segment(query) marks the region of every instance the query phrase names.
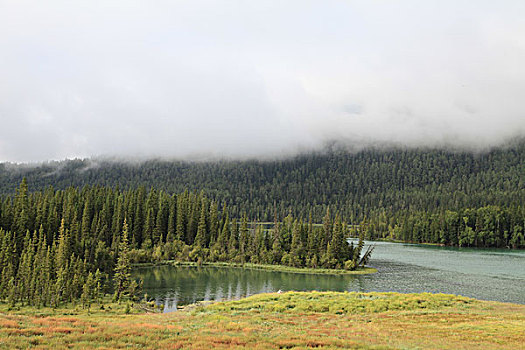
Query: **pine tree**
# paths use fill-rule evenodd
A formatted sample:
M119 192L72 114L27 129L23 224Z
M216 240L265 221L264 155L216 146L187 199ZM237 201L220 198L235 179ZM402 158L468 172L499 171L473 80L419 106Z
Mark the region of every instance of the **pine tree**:
M121 239L119 245L118 258L117 263L115 267L114 274L115 294L114 299L120 302L122 298L126 292L130 284L131 274L130 275L131 268L129 259L128 234L128 227L126 219L123 224L122 234Z
M300 237L300 226L298 220L296 219L293 224L292 229L292 237L290 253L289 260L289 265L296 267L301 267L301 261L302 243Z
M103 287L102 274L99 269L97 269L94 276L95 286L94 293L93 291L93 296L95 301L100 304L101 303L101 299L103 292Z
M92 216L92 210L90 196L87 196L87 198L85 202L82 217L81 226L81 230L82 236L86 237L90 234L91 230Z
M266 253L265 240L265 236L262 225L256 225L255 231L255 235L253 240L251 252L250 251L251 258L252 263L262 263L265 259Z
M169 212L169 204L165 202L163 196L164 194L161 190L159 200L159 206L155 222L155 226L153 232L153 244L156 245L163 242L162 238L166 236L167 232L167 223Z
M228 242L230 235L230 224L228 214L225 214L224 223L222 230L218 234L217 239L213 247L213 251L215 256L218 260L223 261L227 260Z
M148 208L147 211L146 221L144 229L143 238L143 245L142 247L146 249L150 249L153 247L154 243L153 236L153 232L155 225L155 216L153 208Z
M168 225L166 238L166 242L172 242L175 240L176 236L176 219L177 215L176 210L176 199L173 197L171 197L169 203Z
M22 301L26 301L30 304L32 297L32 288L31 284L32 276L31 272L33 268L34 258L34 248L31 237L29 231L27 231L26 236L24 240L24 245L21 257L16 279L18 283L20 291L20 296Z
M185 241L186 223L186 216L184 215L186 212L186 201L187 191L185 193L177 197L176 224L176 239L180 241Z
M8 284L11 278L14 278L16 273L17 268L14 264L15 260L16 252L14 244L14 234L10 231L5 231L0 228L0 237L2 237L0 256L0 298L6 297L9 290L8 288Z
M246 214L244 213L241 220L241 226L239 236L239 252L241 259L242 262L245 262L247 256L249 243L248 226L248 220Z
M313 258L314 260L314 256L318 261L317 253L318 255L318 247L317 236L315 231L313 225L312 213L310 211L309 218L307 236L307 256L309 263L309 267L315 267L313 263L314 263Z
M337 213L336 217L333 230L332 238L327 248L327 263L328 267L332 267L341 268L343 263L345 259L345 254L344 254L346 247L348 244L344 235L344 231L343 226L341 219Z
M368 225L364 219L359 227L358 243L357 246L353 249L352 256L352 261L353 261L356 268L358 264L361 257L361 255L364 245Z
M329 242L331 241L332 237L332 224L330 212L329 207L327 207L326 214L323 219L323 234L321 238L320 246L323 251L324 252Z
M239 249L239 244L238 240L239 234L238 225L236 219L233 219L232 221L230 235L228 243L228 253L229 257L233 260L237 255L238 247Z
M144 186L140 186L137 191L135 195L134 207L130 208L135 210L133 224L132 222L133 234L133 240L135 244L139 247L142 245L143 239L144 224L145 220L144 209L145 195L146 197L145 191L146 191Z
M27 230L32 229L29 224L30 224L29 211L30 211L29 204L28 190L27 179L24 177L17 192L15 199L15 208L14 217L15 223L14 227L15 241L16 246L17 254L21 254L22 245L22 241Z
M80 299L83 308L90 308L92 302L95 298L95 294L97 286L96 280L91 272L89 272L86 281L83 286L82 290L82 294Z
M283 245L282 240L281 231L279 223L275 222L273 229L273 235L272 233L273 238L272 249L273 263L276 264L280 263L282 259L284 248L283 250Z
M65 269L67 264L68 264L71 253L70 248L70 242L69 231L65 227L65 223L63 218L59 229L58 245L56 255L56 261L55 266L57 271L61 269Z
M201 208L201 211L197 232L195 239L194 245L199 247L201 248L205 248L206 246L206 233L207 229L206 220L206 207L203 202L203 204Z
M217 239L217 237L219 233L219 229L218 208L216 203L215 202L211 202L210 206L209 217L209 228L208 232L206 236L206 242L208 246L211 246Z

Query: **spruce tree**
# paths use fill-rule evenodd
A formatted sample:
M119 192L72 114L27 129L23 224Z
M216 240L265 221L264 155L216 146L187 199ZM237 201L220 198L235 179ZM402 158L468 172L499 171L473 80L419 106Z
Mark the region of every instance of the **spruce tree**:
M218 208L216 203L212 201L210 205L209 216L209 227L206 237L206 241L208 246L211 246L217 239L217 235L218 237L220 227L219 226L218 212Z
M275 222L273 229L273 232L272 237L273 235L272 249L273 263L276 264L280 263L282 258L284 249L283 248L282 238L281 233L281 229L279 223Z
M83 286L82 290L82 294L80 299L81 301L82 307L85 308L89 309L93 300L95 299L95 294L97 286L97 284L93 275L90 271Z
M207 229L206 220L206 207L203 202L203 204L201 208L201 210L198 227L196 236L195 237L194 245L201 248L205 248L206 246L206 233Z
M327 207L326 213L323 219L323 234L321 238L320 246L323 251L324 252L332 238L332 224L330 212L329 207Z
M180 241L185 241L186 223L186 216L184 215L186 212L186 198L187 192L182 193L184 194L177 196L176 223L176 239Z
M344 235L343 226L340 216L337 213L333 228L332 238L327 248L327 262L328 267L332 267L341 268L345 258L344 254L346 247L348 244Z
M175 240L176 236L176 199L173 197L171 197L169 203L169 208L168 221L167 225L168 225L166 237L166 242L172 242Z
M246 214L244 213L242 217L240 230L239 237L239 252L241 259L242 263L246 261L246 255L248 252L249 241L248 228L248 220Z
M302 224L296 219L294 222L292 230L292 238L290 254L290 260L289 262L291 266L298 267L302 266L302 255L303 249L301 237L301 232Z
M128 226L126 220L124 220L121 238L119 245L118 257L114 272L114 278L115 292L114 299L120 302L122 298L127 291L130 284L131 274L130 275L131 268L129 259L128 232Z
M239 236L238 224L236 219L233 219L232 221L229 240L228 243L228 253L229 257L233 260L237 255L239 244L238 240Z

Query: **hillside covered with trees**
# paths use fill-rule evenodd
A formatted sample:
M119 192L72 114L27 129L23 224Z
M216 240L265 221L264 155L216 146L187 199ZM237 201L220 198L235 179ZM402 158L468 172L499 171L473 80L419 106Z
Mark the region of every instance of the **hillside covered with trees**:
M220 208L227 206L230 217L240 220L244 212L251 219L268 222L280 221L289 214L304 218L311 216L314 223L321 223L328 209L339 213L351 224L367 223L367 236L373 238L387 238L415 242L427 242L451 245L488 247L525 247L525 142L521 141L508 146L479 153L438 149L367 149L357 152L334 149L277 160L219 161L195 162L156 160L133 162L88 159L46 163L34 166L6 164L0 165L0 192L11 195L24 176L32 190L46 190L50 185L59 190L72 186L80 188L92 184L123 189L154 188L169 194L195 191L203 193Z

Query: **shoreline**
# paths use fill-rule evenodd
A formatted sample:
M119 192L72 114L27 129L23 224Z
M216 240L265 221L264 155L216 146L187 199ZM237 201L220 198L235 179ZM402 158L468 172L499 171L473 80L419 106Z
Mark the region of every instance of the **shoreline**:
M366 267L355 270L330 269L312 268L298 268L286 266L246 263L210 262L204 262L200 264L193 262L167 261L163 261L156 263L144 263L134 264L132 268L140 268L171 265L170 266L201 267L224 267L271 271L278 272L296 273L303 274L336 275L361 275L377 273L377 269L370 267Z

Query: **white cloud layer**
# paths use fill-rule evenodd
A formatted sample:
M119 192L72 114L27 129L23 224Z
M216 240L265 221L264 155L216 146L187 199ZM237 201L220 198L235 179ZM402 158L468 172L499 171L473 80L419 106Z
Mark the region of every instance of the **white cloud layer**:
M56 1L0 0L0 161L34 161L98 155L188 157L215 155L234 157L276 155L321 145L328 140L347 140L354 143L393 142L409 145L443 145L486 147L525 134L525 1L407 1L352 0L296 1L193 0L181 1Z

